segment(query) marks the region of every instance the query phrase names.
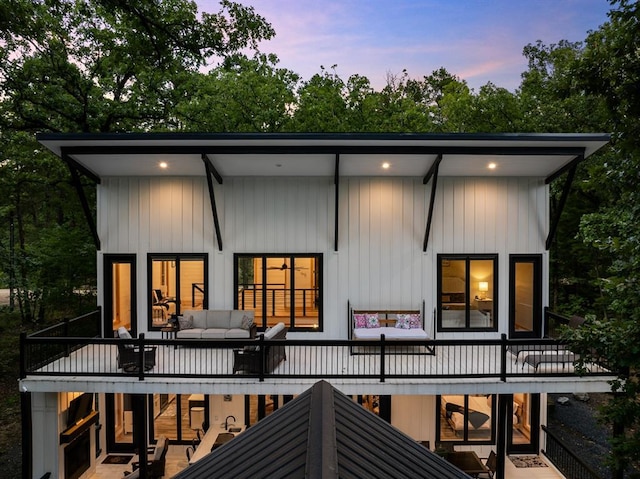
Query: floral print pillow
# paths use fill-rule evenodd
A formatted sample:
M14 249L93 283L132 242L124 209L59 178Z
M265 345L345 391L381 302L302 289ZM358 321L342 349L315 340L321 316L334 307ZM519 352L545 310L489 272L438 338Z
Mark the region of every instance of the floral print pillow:
M366 314L355 314L353 315L354 319L354 327L357 328L366 328L367 326Z
M377 313L374 313L370 314L366 314L366 327L369 328L376 328L380 327L379 319Z

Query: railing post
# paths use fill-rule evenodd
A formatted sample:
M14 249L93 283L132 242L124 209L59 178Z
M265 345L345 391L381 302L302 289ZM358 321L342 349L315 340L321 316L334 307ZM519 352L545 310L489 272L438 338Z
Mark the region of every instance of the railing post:
M140 381L144 380L145 355L145 337L144 333L140 333L138 337L138 352L139 350L138 359L138 378Z
M380 353L381 358L380 359L380 382L385 382L385 335L381 333L380 340L381 340Z
M24 332L20 332L20 338L19 349L20 357L19 376L21 380L26 378L26 340L27 334Z
M500 378L502 382L506 382L507 376L506 368L507 362L507 348L508 346L507 341L507 337L505 333L502 333L501 338L501 344L500 349L501 355Z
M68 339L69 335L69 320L70 319L67 318L63 319L63 337ZM69 357L70 353L70 346L68 342L66 342L65 347L65 357Z
M95 314L95 322L96 320L95 328L96 336L99 337L103 337L104 335L103 331L102 330L102 306L99 305L97 308L97 314Z
M259 357L259 381L264 383L266 364L266 351L265 345L264 334L259 335L259 348L260 352Z

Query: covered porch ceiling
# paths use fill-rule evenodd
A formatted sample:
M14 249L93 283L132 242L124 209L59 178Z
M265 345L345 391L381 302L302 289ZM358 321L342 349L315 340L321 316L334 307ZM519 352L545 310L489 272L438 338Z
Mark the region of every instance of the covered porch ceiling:
M39 134L38 141L57 155L73 162L87 174L95 178L125 176L206 176L203 159L207 159L220 178L243 176L322 176L326 177L377 176L425 177L440 159L438 176L509 176L550 178L560 174L573 163L591 155L609 141L609 135L603 134L323 134L229 134L204 133L126 133L122 134Z

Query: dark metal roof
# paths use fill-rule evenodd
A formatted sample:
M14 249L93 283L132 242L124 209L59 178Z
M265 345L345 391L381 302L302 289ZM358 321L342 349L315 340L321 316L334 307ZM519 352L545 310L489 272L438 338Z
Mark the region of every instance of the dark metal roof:
M289 403L247 430L239 436L181 472L173 479L226 478L304 478L315 479L335 477L344 478L382 477L387 478L468 478L469 476L389 424L366 410L325 381L321 381Z

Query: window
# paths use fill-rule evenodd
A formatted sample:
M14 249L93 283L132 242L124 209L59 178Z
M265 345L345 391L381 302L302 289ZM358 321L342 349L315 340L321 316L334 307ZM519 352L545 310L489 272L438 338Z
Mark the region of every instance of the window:
M254 310L255 320L259 328L266 328L281 322L291 331L322 331L322 254L235 254L234 259L234 280L236 291L235 308L239 309Z
M159 328L165 325L172 314L180 315L183 311L191 309L206 309L207 305L208 289L206 275L208 260L207 254L148 254L148 283L150 287L149 314L149 329Z
M509 255L509 319L510 337L514 338L531 337L541 337L543 320L542 305L542 255Z
M496 395L444 395L437 397L438 417L438 435L440 443L446 441L461 443L493 443L495 439L495 415Z
M438 255L438 331L472 330L477 331L488 330L493 331L497 330L497 263L498 259L497 255Z

